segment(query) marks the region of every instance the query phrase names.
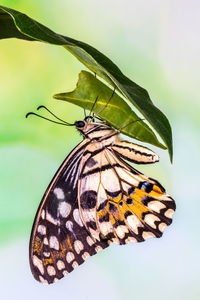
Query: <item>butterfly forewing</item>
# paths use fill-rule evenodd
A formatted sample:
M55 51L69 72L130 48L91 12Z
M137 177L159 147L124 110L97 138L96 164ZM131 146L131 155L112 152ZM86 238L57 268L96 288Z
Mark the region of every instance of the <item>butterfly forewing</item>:
M62 165L55 176L45 194L37 213L32 232L30 243L30 263L32 272L35 278L41 282L46 283L50 283L54 282L73 270L77 266L84 262L86 258L96 253L100 250L108 246L107 242L103 241L97 241L91 237L82 222L80 217L77 196L78 190L77 186L80 167L83 151L88 142L85 139L68 157Z

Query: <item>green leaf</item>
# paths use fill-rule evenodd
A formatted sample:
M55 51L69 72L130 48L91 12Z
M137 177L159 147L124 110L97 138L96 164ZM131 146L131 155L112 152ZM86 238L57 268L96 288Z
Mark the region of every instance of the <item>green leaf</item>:
M166 145L168 149L171 161L172 161L173 152L172 141L172 131L168 120L166 117L152 102L147 91L126 77L114 63L110 59L94 48L87 44L62 35L56 33L26 15L12 9L0 6L0 39L14 37L27 40L46 42L52 44L61 45L70 52L87 67L108 82L111 86L115 87L119 92L131 102L146 119L149 123L157 132Z
M110 89L93 75L86 71L81 71L77 85L76 89L74 91L66 93L61 93L54 95L55 99L63 100L77 105L82 107L90 111L92 107L94 112L114 128L118 129L122 128L121 132L129 136L141 141L152 144L156 146L161 148L166 149L165 146L160 143L154 133L149 126L140 119L140 117L135 114L124 100ZM97 97L98 98L94 106L93 105Z

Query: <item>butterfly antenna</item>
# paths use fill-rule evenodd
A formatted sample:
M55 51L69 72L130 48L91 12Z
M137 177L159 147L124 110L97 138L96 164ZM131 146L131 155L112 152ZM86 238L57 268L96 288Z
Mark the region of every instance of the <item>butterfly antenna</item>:
M58 117L48 109L44 106L42 105L38 107L37 110L42 109L40 108L44 108L46 110L58 120L60 121L62 122L60 122L53 120L52 120L48 118L33 112L30 112L26 114L26 118L28 118L28 116L33 115L49 121L53 123L55 123L61 125L70 126L74 126L74 124L71 124L63 120Z
M75 124L69 124L69 125L65 123L58 122L45 117L40 115L33 112L28 112L30 113L27 113L25 117L27 118L31 115L34 115L41 118L57 124L68 126L72 126Z
M43 105L42 105L38 107L37 110L44 109L47 111L58 120L64 123L69 126L72 126L74 124L71 124L62 119L58 117L46 107Z

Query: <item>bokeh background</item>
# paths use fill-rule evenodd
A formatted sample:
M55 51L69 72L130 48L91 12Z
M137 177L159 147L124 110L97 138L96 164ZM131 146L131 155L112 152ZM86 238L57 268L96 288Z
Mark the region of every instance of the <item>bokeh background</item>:
M112 59L128 77L148 90L153 101L168 117L173 128L174 146L174 163L170 164L167 152L153 147L160 156L160 163L153 166L138 167L138 169L159 180L176 200L177 206L173 224L166 230L162 239L152 239L140 244L131 243L125 246L114 245L92 257L62 280L50 286L40 284L34 280L29 268L28 255L29 238L33 220L42 195L55 172L70 150L82 139L74 128L65 128L34 117L25 120L26 112L35 110L41 104L46 105L61 117L70 122L83 117L83 109L54 99L52 95L59 92L71 91L75 86L78 74L84 67L69 53L62 47L13 39L0 40L0 233L0 287L1 299L98 299L132 299L172 299L176 300L193 299L200 299L200 250L199 191L200 107L199 95L200 81L200 40L199 36L200 22L199 14L200 4L198 0L128 0L123 1L115 0L64 0L48 1L2 0L0 4L22 11L59 33L89 43Z

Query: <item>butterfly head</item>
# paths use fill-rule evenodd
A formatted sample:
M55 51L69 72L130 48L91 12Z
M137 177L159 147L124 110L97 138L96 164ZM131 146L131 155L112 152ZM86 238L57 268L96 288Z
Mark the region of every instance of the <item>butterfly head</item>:
M84 128L87 124L88 123L84 120L78 120L80 121L76 121L74 124L79 131L79 129L83 130Z
M104 134L106 128L108 132L105 133L109 134L111 130L112 132L113 130L112 128L99 118L100 121L96 122L94 119L94 117L88 116L83 120L79 120L75 121L74 125L79 132L85 137L92 138L90 139L94 138L98 140L99 137L102 137L102 133L101 129L104 130Z
M95 121L94 123L94 118L91 116L86 116L84 120L79 120L75 121L74 125L77 129L78 130L81 132L87 132L87 131L91 126L88 125L92 124L93 124L93 125L97 123Z

